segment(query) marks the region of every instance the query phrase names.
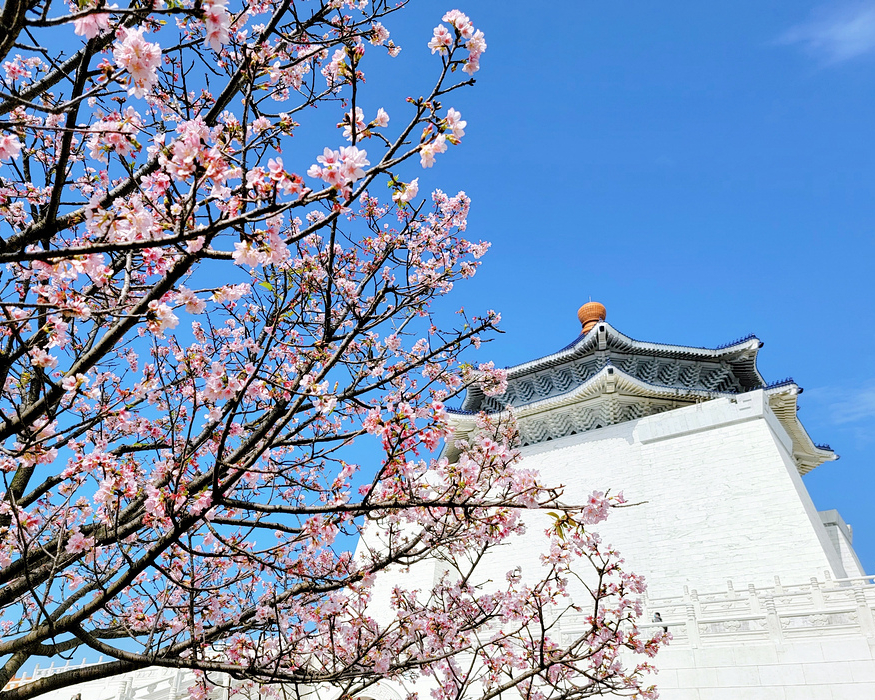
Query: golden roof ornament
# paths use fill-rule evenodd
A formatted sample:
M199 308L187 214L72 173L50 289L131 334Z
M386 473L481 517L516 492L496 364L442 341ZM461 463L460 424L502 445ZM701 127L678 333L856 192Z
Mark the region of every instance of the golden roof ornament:
M578 318L582 326L582 332L586 335L598 322L606 319L606 310L605 306L597 302L590 301L581 306L578 312Z

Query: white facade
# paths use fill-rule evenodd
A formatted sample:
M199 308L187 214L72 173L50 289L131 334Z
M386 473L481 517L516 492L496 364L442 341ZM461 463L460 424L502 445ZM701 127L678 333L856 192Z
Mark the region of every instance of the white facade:
M870 700L875 697L875 647L873 615L875 592L871 577L845 581L817 580L790 586L781 583L768 587L736 587L729 581L722 591L702 594L690 589L678 596L647 599L649 611L659 610L674 638L670 646L659 653L657 682L662 700L727 700L731 698L774 700Z
M605 540L617 546L631 569L647 577L646 620L658 611L675 640L657 656L657 684L664 700L697 700L733 698L853 700L875 699L875 589L870 578L864 578L847 537L847 526L829 511L830 530L821 521L793 463L789 439L759 390L730 399L719 399L527 448L523 465L540 469L546 483L565 482L568 503L596 488L620 489L636 507L615 511L599 530ZM535 534L513 546L515 558L529 559L539 547Z
M159 667L151 667L137 671L83 683L48 692L40 696L44 700L69 700L78 696L80 700L182 700L188 697L187 688L197 682L194 674L188 670ZM41 668L37 666L32 672L10 682L6 688L12 688L59 673L95 665L84 661L80 664L52 664L48 667Z
M645 573L652 596L673 595L686 587L718 591L730 579L761 586L774 584L775 576L803 581L829 573L833 579L864 575L858 568L847 571L804 486L793 460L789 437L766 403L762 389L730 398L721 398L526 448L523 466L538 469L545 483L565 483L565 502L581 502L592 489L622 491L629 502L642 505L613 512L607 522L597 528L604 539L618 547L631 570ZM514 544L515 550L539 546L535 542Z
M509 369L509 392L495 401L473 392L462 408L498 412L512 406L521 424L523 466L539 470L544 484L565 484L564 502L580 502L593 490L621 491L635 507L616 510L597 530L625 557L628 569L646 576L645 620L659 612L663 622L646 624L644 628L667 627L674 639L657 657L659 695L666 700L780 699L785 700L875 700L875 584L866 576L852 548L851 530L836 511L817 512L800 476L836 455L826 446L814 445L796 416L799 388L790 380L768 386L755 367L760 342L752 336L715 350L643 343L629 338L605 323L603 313L574 344L556 354ZM541 526L512 544L512 559L536 576ZM463 413L456 418L461 433L472 430L473 418Z
M660 696L666 700L759 699L872 700L875 696L875 584L861 569L850 543L850 530L836 511L817 512L800 477L791 437L771 408L764 389L704 402L523 448L522 467L538 469L545 484L565 484L564 502L582 502L592 490L622 491L633 507L615 510L597 529L605 541L616 546L626 560L628 569L646 575L645 620L658 611L664 622L644 624L644 629L666 626L675 638L656 658ZM516 564L533 580L538 574L545 523L534 520L525 535L513 539L478 568L478 580L499 579ZM405 575L393 574L382 593L387 600L390 585L427 589L437 572L421 565ZM566 634L576 633L572 620Z

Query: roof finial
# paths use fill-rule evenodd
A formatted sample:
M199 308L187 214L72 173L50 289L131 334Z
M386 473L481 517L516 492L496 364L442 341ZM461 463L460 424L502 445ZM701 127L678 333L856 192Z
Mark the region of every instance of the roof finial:
M590 296L590 301L582 306L578 312L578 318L582 326L582 332L586 334L600 321L606 319L606 311L605 306L600 303L592 301Z

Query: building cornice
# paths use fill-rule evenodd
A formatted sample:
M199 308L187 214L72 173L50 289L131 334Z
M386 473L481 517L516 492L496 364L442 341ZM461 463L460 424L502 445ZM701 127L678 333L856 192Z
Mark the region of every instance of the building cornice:
M498 420L513 417L519 424L522 446L582 433L640 418L659 412L719 398L734 398L739 396L738 392L713 391L648 383L609 364L585 381L563 393L490 414ZM792 453L799 473L805 474L824 462L837 459L837 455L827 446L816 446L796 416L797 398L803 389L789 379L761 388L770 407L792 442ZM476 429L476 412L450 409L451 422L458 438L464 438ZM452 458L456 450L449 446L444 453Z

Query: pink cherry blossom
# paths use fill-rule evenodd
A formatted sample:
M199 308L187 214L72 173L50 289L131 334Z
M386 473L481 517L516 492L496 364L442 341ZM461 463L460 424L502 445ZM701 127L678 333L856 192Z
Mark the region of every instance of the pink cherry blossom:
M321 72L329 86L334 85L342 75L346 66L346 61L347 57L345 48L338 48L333 53L331 61L324 65Z
M259 266L264 262L265 258L264 254L260 251L249 241L234 242L235 250L232 257L236 264L249 266L253 268Z
M148 306L149 310L147 317L149 330L159 336L163 336L165 329L174 329L178 324L179 320L172 310L167 304L156 301L150 301Z
M15 81L23 79L31 78L33 74L30 68L30 61L17 54L14 60L4 62L2 67L8 81Z
M477 30L466 43L465 45L471 54L478 56L486 51L487 45L485 41L485 37L482 31Z
M212 0L204 4L203 8L206 31L205 43L212 47L217 53L221 51L223 45L228 43L229 37L230 22L231 18L227 8L227 4L228 0Z
M230 302L237 301L251 292L251 286L245 283L233 285L224 285L217 290L213 295L213 300L219 302Z
M208 159L203 145L211 139L210 131L202 119L193 119L179 124L176 129L177 136L172 142L169 149L170 153L169 159L164 149L159 152L159 161L168 173L177 179L183 180L192 176L198 164L202 164ZM217 172L217 179L222 179L221 175ZM214 167L216 163L215 157L213 163Z
M58 359L40 348L35 348L30 352L31 358L31 364L36 367L52 369L58 366Z
M91 135L87 142L92 159L107 162L107 154L113 152L122 157L131 157L139 148L136 138L142 127L141 117L132 106L129 106L123 115L118 115L118 118L105 119L93 125L91 129Z
M591 528L624 500L600 491L574 505L519 460L517 427L508 413L475 416L473 430L462 435L451 408L465 389L497 397L508 389L506 371L464 358L497 328L499 313L452 313L446 295L477 272L489 244L467 234L470 200L464 192L424 191L408 171L418 159L425 168L464 137L467 124L445 97L467 87L486 47L483 35L459 9L447 12L436 29L426 26L433 76L418 70L385 94L415 96L383 105L374 87L387 84L380 47L395 57L385 4L353 0L300 3L247 2L232 14L228 0L150 4L124 9L84 0L63 18L33 16L2 65L7 90L28 98L10 101L0 139L0 214L5 222L2 298L6 378L0 389L4 449L0 467L7 483L22 483L22 498L0 498L0 558L9 605L0 627L29 663L61 640L99 638L109 656L178 665L193 672L192 698L213 697L213 668L237 679L230 693L281 700L282 688L316 675L327 694L356 696L383 676L434 687L434 700L520 694L535 700L585 696L618 688L645 697L645 663L669 638L637 630L645 584ZM536 510L550 512L535 578L502 559L503 545L536 522L524 514ZM567 614L586 619L584 638L570 646L557 632ZM589 605L570 597L569 589L590 575L600 582ZM410 591L394 570L425 566L425 583ZM342 148L323 141L338 126ZM445 444L457 457L436 457ZM475 565L492 558L499 570Z
M443 21L448 22L459 32L463 39L467 39L472 36L474 29L468 16L457 10L451 10L442 17Z
M122 36L120 44L117 40L113 47L113 53L116 64L121 68L128 71L134 85L127 92L136 97L144 97L157 80L157 70L161 61L161 50L158 44L146 41L143 36L145 30L141 27L133 29L119 30Z
M490 361L491 362L479 364L478 369L480 376L479 382L484 392L488 396L499 396L505 393L507 389L507 374L506 370L494 367L494 362Z
M367 152L354 146L340 147L341 168L347 182L353 182L364 176L364 168L371 163L366 158Z
M74 20L74 33L79 36L83 36L87 39L92 39L109 29L110 17L108 13L102 12L94 12Z
M69 538L66 543L65 550L68 553L73 554L88 550L94 547L95 541L93 537L87 537L77 528Z
M5 134L0 136L0 160L14 159L14 160L18 158L22 146L16 134Z
M389 39L390 33L380 22L373 22L369 38L369 42L373 45L378 46L384 44Z
M420 148L420 154L421 164L423 168L429 168L433 166L435 162L435 155L439 153L443 153L447 150L446 142L446 138L443 134L439 134L431 143L423 144Z
M463 71L470 75L478 71L480 66L480 57L486 50L487 46L482 31L477 30L468 42L466 42L466 47L469 51L469 56L467 61L463 67Z
M343 126L343 135L347 140L351 141L353 132L353 121L357 139L366 128L364 120L364 113L361 107L356 106L354 118L352 111L346 114L344 122L337 126Z
M184 304L185 312L196 315L203 313L206 307L206 302L198 297L193 291L185 287L181 287L179 291L176 295L175 303Z
M322 155L317 157L317 162L322 165L312 165L307 173L309 177L320 178L331 186L342 187L359 179L365 175L364 167L370 164L366 157L367 152L354 146L342 147L337 151L330 149L326 147Z
M389 119L390 119L388 114L382 107L379 108L376 116L374 120L374 123L377 127L384 128L388 127Z
M461 114L456 110L451 107L448 111L446 118L446 122L452 132L453 137L458 140L464 136L465 132L464 130L467 125L466 121L461 120Z
M433 54L436 52L445 53L452 44L453 42L453 38L449 30L442 24L441 24L434 28L433 38L429 41L428 46Z
M278 181L283 178L284 171L282 158L275 158L277 159L271 158L268 162L268 169L271 179Z
M400 203L408 203L417 196L419 189L419 185L418 178L416 178L408 183L400 183L396 189L392 196L393 200Z
M226 369L220 362L213 362L211 365L211 371L207 379L203 394L208 401L220 401L227 400L235 396L244 386L239 377L233 375L229 376L226 371Z

